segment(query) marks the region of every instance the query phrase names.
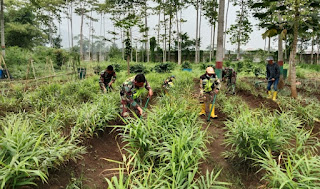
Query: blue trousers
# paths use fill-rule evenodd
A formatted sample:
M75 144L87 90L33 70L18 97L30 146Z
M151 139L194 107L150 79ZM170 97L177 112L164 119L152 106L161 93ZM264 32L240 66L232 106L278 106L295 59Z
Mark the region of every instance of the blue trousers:
M267 90L270 91L271 89L272 83L273 85L274 91L277 91L277 87L279 82L279 78L277 78L273 81L268 81Z

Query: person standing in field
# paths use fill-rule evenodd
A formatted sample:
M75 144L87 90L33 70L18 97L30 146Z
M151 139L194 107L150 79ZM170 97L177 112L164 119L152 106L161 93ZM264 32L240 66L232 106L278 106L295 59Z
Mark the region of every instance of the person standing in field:
M266 67L266 78L268 81L267 89L268 95L268 97L266 98L271 99L271 97L273 101L276 101L278 86L279 81L280 77L280 68L278 64L273 62L273 57L268 57L267 60L268 63ZM274 90L272 94L271 87L273 84L273 88Z
M141 106L140 107L141 96L143 92L144 88L148 91L148 98L150 98L154 95L152 89L146 79L144 75L145 74L139 74L134 77L132 77L126 80L122 85L120 91L121 102L120 109L121 116L125 118L129 116L128 110L128 106L138 111L139 116L143 115L143 110Z
M228 67L224 69L223 68L222 75L222 81L226 81L227 83L227 85L228 93L235 94L236 80L237 75L236 71L232 68L228 68Z
M105 70L101 73L99 82L100 86L101 89L103 93L105 93L110 89L112 89L112 84L115 82L116 78L116 73L114 71L113 66L109 65L106 70Z
M210 117L215 119L219 117L215 114L215 107L212 103L215 94L216 95L217 95L221 87L221 85L220 81L215 73L214 68L212 67L208 67L205 74L201 76L200 77L200 97L201 111L198 115L205 115L210 114ZM212 109L211 115L210 113L211 107Z

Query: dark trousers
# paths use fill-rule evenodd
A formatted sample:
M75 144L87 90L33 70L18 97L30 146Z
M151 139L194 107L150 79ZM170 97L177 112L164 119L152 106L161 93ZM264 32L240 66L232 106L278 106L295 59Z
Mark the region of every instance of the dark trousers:
M270 91L271 89L272 84L275 92L276 90L277 92L277 87L279 82L279 78L277 78L273 81L268 81L267 90Z

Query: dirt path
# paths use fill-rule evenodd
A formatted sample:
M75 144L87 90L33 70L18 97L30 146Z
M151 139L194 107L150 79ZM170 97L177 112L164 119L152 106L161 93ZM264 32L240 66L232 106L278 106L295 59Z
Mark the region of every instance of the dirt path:
M38 182L38 189L56 189L65 188L77 179L81 178L82 185L83 186L79 188L87 188L104 189L108 187L107 183L104 178L112 178L113 176L118 174L118 170L112 171L105 171L109 169L117 168L120 166L116 163L110 162L103 159L109 159L118 161L122 162L122 156L120 150L126 145L120 140L122 139L118 136L119 132L113 131L111 127L107 127L104 131L99 132L98 135L91 139L90 139L83 145L87 147L87 153L82 156L84 157L76 162L71 161L60 167L58 169L49 171L50 173L48 183L43 184L43 183ZM150 101L148 107L156 103L157 96L162 93L157 89L154 93L154 97ZM125 125L119 118L107 124L111 126L114 125ZM145 98L142 103L145 104ZM123 150L122 153L126 153Z
M106 172L103 172L104 170L114 168L118 168L117 164L103 160L102 158L112 159L113 160L122 161L122 157L118 145L119 144L120 148L124 146L120 138L116 136L118 133L114 131L112 133L112 128L107 128L104 132L100 132L97 136L87 142L87 153L82 156L84 157L76 162L71 161L65 165L60 167L56 170L50 170L52 171L49 176L49 180L47 184L39 184L38 188L43 189L56 189L65 188L76 179L83 178L79 181L81 181L83 185L88 188L95 188L99 189L106 188L107 184L105 180L106 177L110 178L119 172L115 170L113 175L110 171Z
M276 110L280 111L280 108L278 104L270 99L265 98L260 95L256 96L253 95L250 91L239 89L238 88L236 94L242 98L249 106L249 107L253 109L260 108L267 108L272 111Z
M203 120L203 129L207 129L207 132L210 137L212 137L207 144L207 148L209 152L207 158L204 162L200 164L200 169L203 175L205 175L207 170L211 172L214 168L217 171L222 169L220 177L223 181L232 183L232 188L236 189L240 188L247 189L255 189L264 184L261 180L261 175L256 173L256 170L251 170L247 167L240 164L238 162L227 159L223 156L223 153L228 152L229 148L224 145L225 135L227 129L225 125L225 121L227 121L227 115L226 115L218 109L216 109L216 114L218 115L218 119L213 119L209 122L206 121L206 117L202 115L201 119ZM195 98L199 93L199 86L198 88L199 79L194 79L195 86L194 91Z

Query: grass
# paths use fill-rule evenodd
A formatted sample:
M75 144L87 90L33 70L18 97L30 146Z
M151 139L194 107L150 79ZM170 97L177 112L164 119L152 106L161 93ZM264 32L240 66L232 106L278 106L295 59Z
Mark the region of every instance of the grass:
M166 96L159 98L157 103L148 114L147 118L144 119L130 120L126 126L117 127L121 130L123 140L127 143L125 149L129 155L120 168L119 177L114 177L111 179L107 179L110 188L132 188L136 187L155 188L226 188L227 183L217 181L220 171L207 172L206 175L199 175L199 167L200 160L204 158L207 153L205 143L207 140L207 135L201 128L201 122L198 121L197 108L192 99L187 95L190 91L193 84L192 78L186 76L180 79L176 85L177 87L170 91L170 96ZM127 177L123 176L128 173Z

